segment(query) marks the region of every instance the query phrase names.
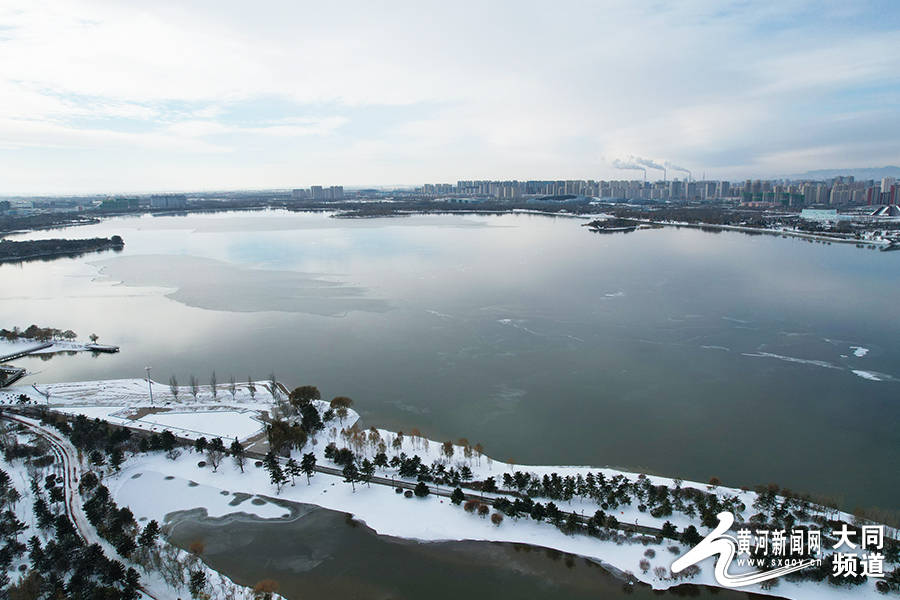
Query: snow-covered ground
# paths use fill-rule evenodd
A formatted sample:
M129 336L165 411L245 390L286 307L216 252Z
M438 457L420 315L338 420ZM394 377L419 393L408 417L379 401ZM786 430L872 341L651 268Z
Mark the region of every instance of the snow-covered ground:
M28 351L34 349L30 354L49 354L61 352L72 352L91 351L90 342L67 341L61 340L50 340L47 342L43 342L33 339L25 338L21 338L16 340L0 340L0 357ZM52 343L50 347L41 348L45 343Z
M647 573L638 567L646 547L623 539L605 541L584 535L566 535L550 524L525 518L516 520L508 518L498 527L451 504L447 498L406 499L388 486L357 484L355 492L342 478L318 473L309 486L303 476L280 492L281 498L354 514L379 533L426 541L449 540L484 540L528 543L594 558L661 589L680 583L654 575L654 567L669 568L676 556L665 549L677 545L679 555L688 549L670 540L658 547ZM0 402L12 402L22 392L37 404L48 404L56 410L103 418L133 427L171 430L182 437L217 436L227 439L250 432L250 422L260 429L259 417L274 410L276 401L265 383L257 383L255 397L250 396L247 384L240 384L234 395L220 388L214 400L210 388L201 388L195 399L186 387L175 395L165 386L154 384L154 406L170 412L144 414L150 406L146 379L51 385L39 392L22 385L0 393ZM209 466L198 468L199 455L185 449L175 461L159 453L128 458L120 473L107 482L117 501L130 506L136 516L161 520L172 511L205 508L212 517L242 511L263 518L281 518L286 511L276 505L245 500L234 506L235 493L275 496L267 472L248 460L243 474L226 458L215 473ZM352 409L342 421L332 420L293 457L312 451L320 464L332 464L323 456L327 443L350 447L358 457L373 457L382 448L390 458L399 454L418 455L424 464L439 462L458 468L469 467L477 481L493 476L501 487L503 474L520 471L538 476L555 473L562 477L602 473L607 479L620 475L634 482L640 475L614 469L579 466L545 466L505 464L457 443L448 457L439 442L411 433L402 436L386 429L350 430L360 417ZM867 583L852 590L809 582L800 584L782 581L768 593L796 598L878 597L872 577ZM659 528L668 520L680 530L693 523L703 536L710 530L678 511L661 519L639 510L636 502L606 511L620 521ZM721 498L736 497L747 507L742 517L752 516L756 492L647 475L652 484L696 489L717 494ZM596 502L576 497L571 502L555 501L560 509L591 515L599 508ZM707 559L693 582L715 586L711 559ZM831 511L831 516L852 522L852 515ZM377 475L396 476L396 469L388 468ZM323 414L328 404L320 401L315 404Z
M168 429L177 436L193 439L201 437L244 440L261 432L264 428L261 415L272 409L273 397L265 382L255 382L253 395L248 383L236 384L234 395L230 392L228 383L218 386L215 398L209 386L199 386L195 398L189 386L179 387L177 397L169 386L141 379L123 379L102 381L50 384L36 387L21 385L0 390L0 404L18 404L20 395L25 395L32 404L43 405L67 414L82 414L91 418L99 418L115 424L157 433ZM149 401L151 385L153 389L153 402Z
M468 513L445 498L432 495L425 498L406 498L387 486L358 484L355 490L340 477L317 473L308 485L305 476L297 478L294 485L285 485L278 498L350 513L380 534L424 541L468 540L516 542L551 548L595 559L614 569L631 572L639 579L657 588L666 588L682 582L656 578L653 572L657 566L668 570L675 558L688 550L683 544L667 540L662 544L644 545L638 541L621 538L605 541L584 535L566 535L550 523L535 521L529 518L511 519L507 517L499 526L492 525L491 520ZM276 495L266 471L249 463L243 474L226 459L215 473L208 467L197 468L198 454L186 452L173 461L159 454L129 459L115 483L108 483L118 503L129 505L137 517L158 518L165 511L194 508L208 502L211 515L224 514L218 490L239 491ZM836 588L825 583L780 581L776 587L767 592L755 586L746 590L799 599L828 598L882 598L875 590L872 580L854 589ZM711 558L701 564L701 573L689 582L715 586ZM188 479L200 484L183 494L169 494L164 485L183 486ZM642 572L638 565L649 547L657 552L647 573ZM273 518L280 509L263 512L264 506L252 506L262 518ZM164 472L176 479L161 483L158 478ZM678 555L668 552L670 546L678 547ZM246 512L246 502L237 509ZM164 501L158 499L164 495L172 495ZM560 468L542 467L560 472Z

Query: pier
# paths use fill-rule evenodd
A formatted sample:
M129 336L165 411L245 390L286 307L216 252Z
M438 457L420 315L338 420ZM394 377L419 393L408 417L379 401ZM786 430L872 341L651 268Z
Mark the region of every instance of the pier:
M0 362L4 362L16 359L50 347L54 345L53 341L33 346L5 356L0 356Z

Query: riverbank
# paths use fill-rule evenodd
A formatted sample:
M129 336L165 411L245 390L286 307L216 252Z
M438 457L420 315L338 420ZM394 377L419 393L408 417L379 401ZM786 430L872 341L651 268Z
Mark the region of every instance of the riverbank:
M160 519L178 511L204 507L210 517L243 511L261 518L284 518L284 510L263 497L270 496L352 514L380 534L428 542L453 540L500 541L539 546L596 560L614 572L626 573L660 590L683 584L685 580L670 573L671 562L690 548L692 543L661 539L658 534L638 535L620 531L630 523L659 532L667 522L679 532L693 526L703 535L711 530L697 518L679 510L665 514L643 508L629 497L639 489L680 490L685 497L710 498L747 518L759 509L760 492L662 477L641 475L610 468L516 465L493 460L478 447L429 440L417 432L404 434L374 427L367 430L352 427L359 416L351 409L342 424L332 421L292 455L298 463L302 454L312 452L322 466L307 484L302 474L280 489L274 487L266 470L248 460L243 472L227 458L216 471L206 464L205 457L185 449L168 457L158 453L136 454L107 483L118 502L129 505L136 515ZM189 442L200 437L242 438L234 430L234 418L247 418L247 412L272 414L278 401L270 389L249 397L249 384L215 400L208 386L194 395L156 396L163 407L149 405L146 380L51 385L48 398L24 387L12 388L11 393L27 393L35 404L48 402L52 410L104 419L135 429L158 433L168 429ZM434 466L466 473L469 480L480 482L469 495L478 494L490 477L499 489L480 493L488 507L501 497L513 497L528 484L508 483L526 478L534 483L553 478L572 480L576 494L553 500L565 514L590 516L599 509L598 500L588 498L575 481L605 481L614 484L616 503L605 508L605 533L599 536L558 527L548 520L509 515L498 522L480 516L450 502L445 496L457 484L425 479L431 492L424 499L398 494L386 478L415 482L423 473L435 474ZM349 447L357 461L377 460L377 452L388 452L391 464L377 469L382 484L348 483L333 466L325 451L329 443ZM851 515L794 498L798 518L796 524L814 527L837 522L855 523ZM751 590L795 598L829 597L835 590L828 583L782 581L775 590ZM717 586L708 560L690 582ZM875 597L874 580L870 578L854 597ZM414 457L422 467L404 475L402 462ZM328 406L324 401L313 404L322 417ZM212 418L217 410L230 414L222 421ZM539 490L534 497L541 502L548 501ZM773 496L779 504L788 505L787 499ZM888 528L887 535L895 537L898 531ZM647 548L655 551L648 559Z

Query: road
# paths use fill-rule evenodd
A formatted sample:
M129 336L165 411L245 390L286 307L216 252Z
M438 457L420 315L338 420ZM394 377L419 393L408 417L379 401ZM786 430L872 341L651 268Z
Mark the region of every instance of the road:
M64 488L64 506L66 514L78 533L87 544L99 544L109 557L128 565L129 561L123 558L113 549L109 543L102 539L87 519L80 494L77 490L81 472L76 450L66 438L52 428L44 426L29 419L4 413L0 417L20 424L47 441L61 468L57 469L57 476L61 478ZM167 597L149 591L143 586L137 587L148 600L162 600Z
M663 538L662 529L636 524L619 522L615 529L622 531L653 536ZM412 490L416 487L416 482L405 481L395 478L380 476L374 476L371 480L372 484L381 485ZM316 472L336 476L343 478L343 472L340 468L321 465L316 464ZM429 492L436 495L450 498L453 489L433 485L429 485ZM565 511L561 511L564 521L570 514L574 514L576 521L584 525L592 515L585 516L575 512L571 513ZM477 494L469 493L464 491L465 500L475 500L481 502L485 502L490 499ZM258 452L247 452L246 456L253 460L261 460L265 458L265 454ZM194 440L175 436L178 441L187 446L193 446ZM146 436L146 431L125 427L134 433ZM513 491L505 494L513 497L518 496Z

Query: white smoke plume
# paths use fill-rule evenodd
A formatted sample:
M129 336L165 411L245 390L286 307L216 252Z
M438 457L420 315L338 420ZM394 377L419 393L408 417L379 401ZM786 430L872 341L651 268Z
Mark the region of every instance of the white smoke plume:
M615 168L625 170L641 170L646 176L646 168L640 164L633 160L624 161L619 159L613 159L612 164Z
M691 173L690 170L680 166L674 164L666 160L665 166L670 170L682 172L687 173L690 177Z
M641 157L632 157L633 161L648 168L654 169L656 170L665 171L665 167L663 165L656 162L654 160Z

